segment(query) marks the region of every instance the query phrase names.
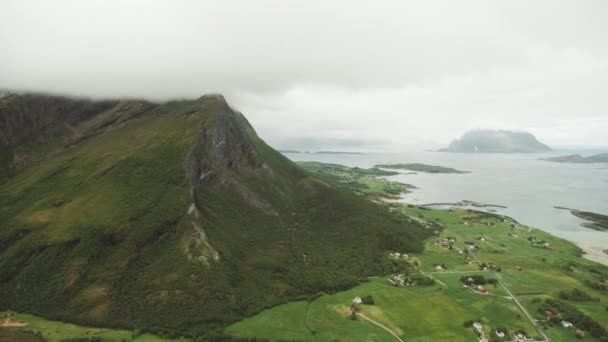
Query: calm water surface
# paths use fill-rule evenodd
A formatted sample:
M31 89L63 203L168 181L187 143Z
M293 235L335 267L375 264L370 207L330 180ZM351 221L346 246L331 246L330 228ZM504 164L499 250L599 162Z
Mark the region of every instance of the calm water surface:
M600 251L608 247L608 232L601 232L579 226L582 221L565 210L553 209L554 205L608 214L608 164L576 164L556 163L539 160L539 158L565 154L554 152L547 154L470 154L427 152L409 152L396 154L370 154L356 155L334 154L306 154L290 153L285 155L294 160L309 160L341 164L349 166L368 167L381 163L422 163L444 166L472 172L468 174L436 174L420 173L412 175L402 174L386 178L414 185L419 188L411 193L403 196L403 201L409 203L457 202L463 200L470 200L478 202L504 205L509 208L496 210L511 217L524 224L542 229L552 234L572 241L587 251L588 257L608 265L608 256Z

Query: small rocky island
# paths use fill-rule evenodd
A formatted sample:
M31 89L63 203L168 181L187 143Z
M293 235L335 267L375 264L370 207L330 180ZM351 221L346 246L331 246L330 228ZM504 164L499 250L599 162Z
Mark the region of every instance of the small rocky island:
M584 163L588 164L595 163L608 163L608 153L604 153L585 157L578 154L569 155L553 157L546 158L542 158L542 160L554 162L565 163Z
M473 130L466 133L459 139L453 140L448 147L440 150L440 152L481 153L534 153L551 151L551 148L537 140L535 136L527 132L519 132L504 130L483 130Z
M394 169L399 169L419 172L430 173L446 173L457 174L470 173L470 171L462 171L455 169L447 167L417 163L408 163L404 164L378 164L374 166L375 168Z

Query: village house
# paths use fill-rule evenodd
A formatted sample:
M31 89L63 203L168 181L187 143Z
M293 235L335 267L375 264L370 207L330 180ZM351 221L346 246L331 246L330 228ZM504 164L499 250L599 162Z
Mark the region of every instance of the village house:
M566 321L562 321L560 322L563 327L565 328L569 328L573 326L574 325L570 322Z
M474 322L473 325L474 328L477 332L482 333L482 325L478 322Z
M388 280L392 285L397 286L403 286L404 282L402 279L394 275L391 275L388 279Z
M551 312L553 311L547 310L545 311L547 318L550 318L555 316L555 313Z
M577 329L575 335L576 333L576 336L580 338L580 337L584 337L585 335L584 331L583 331L579 329Z
M516 341L521 342L528 341L532 340L532 339L525 335L521 333L518 333L514 335Z
M501 338L505 337L505 333L501 331L497 330L496 329L495 333L497 337Z
M480 285L479 284L476 288L477 291L482 294L487 294L488 292L488 290L484 287Z
M353 304L360 304L362 303L362 299L358 296L353 299Z

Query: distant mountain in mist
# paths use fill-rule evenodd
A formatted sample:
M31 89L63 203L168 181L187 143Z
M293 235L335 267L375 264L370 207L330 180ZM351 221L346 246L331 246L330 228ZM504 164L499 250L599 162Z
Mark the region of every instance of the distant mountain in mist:
M466 133L459 139L453 140L447 148L438 150L444 152L453 152L472 153L476 152L485 153L534 153L551 151L551 148L537 140L535 136L527 132L519 132L504 130L474 130Z

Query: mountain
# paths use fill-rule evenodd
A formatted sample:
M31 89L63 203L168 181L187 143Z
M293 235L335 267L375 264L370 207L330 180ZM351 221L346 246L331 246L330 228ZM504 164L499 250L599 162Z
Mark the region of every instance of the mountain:
M585 157L578 154L569 155L545 158L543 160L555 162L566 163L608 163L608 153L599 154Z
M525 132L518 132L503 130L474 130L466 133L459 139L452 141L450 145L446 148L438 150L444 152L478 152L501 153L530 153L551 151L551 148L537 140L532 134Z
M280 303L349 288L368 276L395 272L395 264L385 257L388 250L420 251L429 232L411 219L313 176L264 143L242 114L232 109L221 95L207 95L197 99L157 103L141 100L118 100L96 101L36 94L10 94L0 98L0 150L2 154L0 192L0 307L79 324L143 330L167 336L220 334L225 325Z

